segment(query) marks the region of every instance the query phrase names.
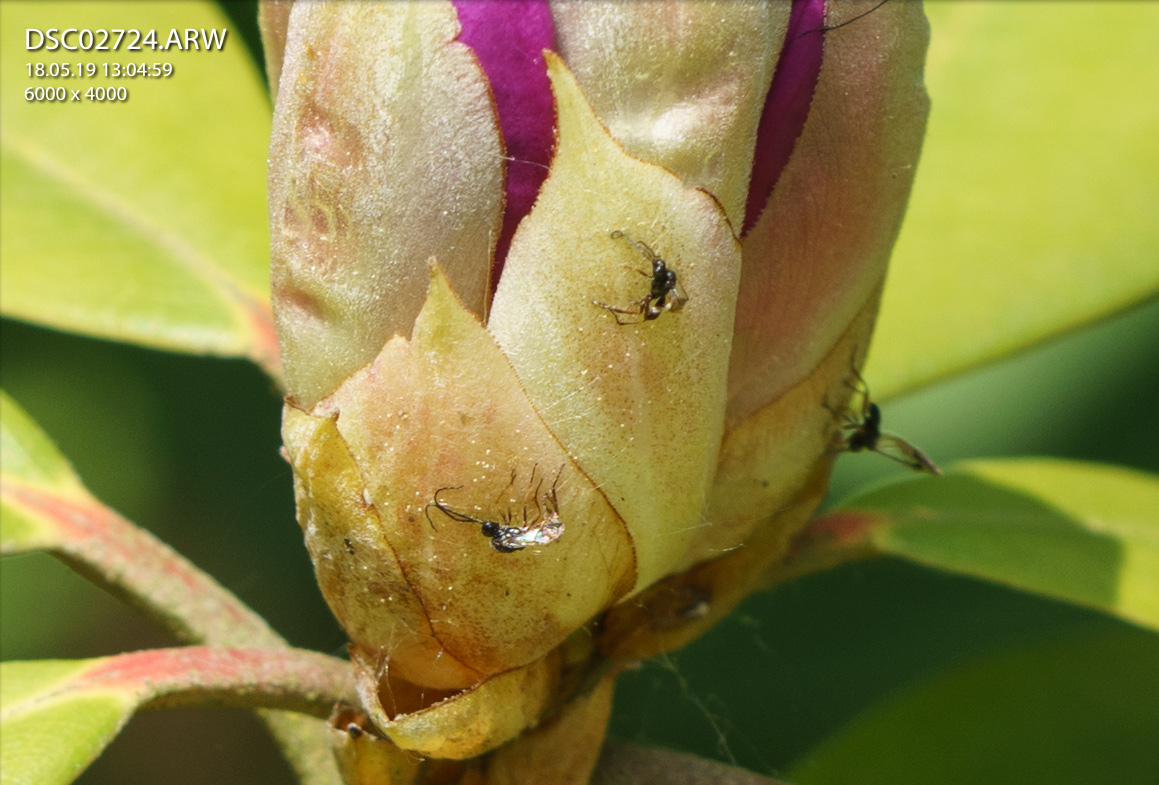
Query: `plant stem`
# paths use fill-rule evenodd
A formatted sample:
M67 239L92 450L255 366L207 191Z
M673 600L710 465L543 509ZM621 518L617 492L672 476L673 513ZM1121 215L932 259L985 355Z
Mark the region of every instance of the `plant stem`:
M138 695L140 710L197 707L273 708L320 717L327 717L337 702L356 702L350 669L344 661L315 652L285 647L256 649L241 649L192 646L131 652L104 660L81 679L69 684L69 690L106 687L126 689Z
M180 641L222 647L288 648L288 644L256 613L215 580L150 533L127 520L86 493L80 496L59 494L14 480L5 479L3 493L6 503L22 507L42 521L50 520L56 530L56 542L47 550L94 583L100 585L167 629ZM298 714L259 710L300 781L307 785L340 785L341 781L322 722Z

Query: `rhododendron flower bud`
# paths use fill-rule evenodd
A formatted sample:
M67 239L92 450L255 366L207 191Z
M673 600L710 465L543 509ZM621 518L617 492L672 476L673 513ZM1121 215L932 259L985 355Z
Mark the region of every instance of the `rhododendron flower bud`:
M533 756L496 752L491 770L538 781L576 781L543 769L561 728L597 742L608 711L613 664L683 644L739 601L808 519L825 490L850 381L866 350L888 259L912 180L927 112L921 74L927 28L913 3L612 3L466 2L298 3L265 14L270 72L279 73L269 175L275 311L289 384L282 435L294 472L299 517L323 592L349 636L364 706L377 728L398 747L442 760L472 758L519 736Z

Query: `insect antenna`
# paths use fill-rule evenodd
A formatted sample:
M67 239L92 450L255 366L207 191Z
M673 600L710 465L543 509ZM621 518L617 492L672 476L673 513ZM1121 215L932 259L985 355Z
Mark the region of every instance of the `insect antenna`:
M483 523L485 522L468 514L459 512L450 507L447 503L439 499L439 494L445 491L461 489L464 486L450 486L441 488L436 491L433 497L433 501L424 507L424 513L433 530L437 531L430 516L430 508L435 507L452 520L459 522Z
M623 239L627 241L637 249L651 263L656 262L660 257L646 244L631 237L625 232L621 230L613 230L610 234L610 239Z

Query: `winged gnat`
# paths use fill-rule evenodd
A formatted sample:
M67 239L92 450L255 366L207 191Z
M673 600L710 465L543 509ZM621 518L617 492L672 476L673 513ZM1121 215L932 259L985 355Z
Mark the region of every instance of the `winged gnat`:
M857 384L850 386L862 400L857 414L841 413L842 423L838 446L840 450L851 452L872 451L917 471L939 475L943 472L928 456L915 446L900 437L881 431L882 414L879 406L872 401L867 385L854 365L852 372Z
M495 551L502 553L511 553L534 545L543 546L553 543L563 535L565 525L560 513L557 491L559 479L562 470L561 466L548 490L543 490L544 477L535 480L537 468L533 468L531 481L535 486L529 488L530 502L526 498L519 520L509 506L494 519L480 517L456 509L439 497L442 493L459 489L464 486L444 487L436 491L432 502L424 508L428 521L437 532L430 515L432 506L454 521L474 523L480 526L481 533L490 540ZM514 485L516 474L514 470L508 488Z

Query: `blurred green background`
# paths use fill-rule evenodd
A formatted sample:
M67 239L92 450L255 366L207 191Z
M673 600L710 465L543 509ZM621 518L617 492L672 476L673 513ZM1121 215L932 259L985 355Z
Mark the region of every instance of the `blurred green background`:
M680 748L769 773L783 772L817 742L893 691L975 658L1030 646L1065 645L1071 637L1112 636L1122 659L1089 661L1067 679L1072 690L1097 692L1123 712L1117 721L1148 739L1158 727L1159 683L1140 684L1137 671L1123 665L1144 656L1159 676L1159 639L1084 610L895 561L850 565L752 598L712 633L683 651L621 676L612 731L620 739ZM320 598L294 517L289 468L278 455L279 398L265 377L248 363L179 356L75 337L7 321L0 332L0 382L52 436L96 495L167 541L234 591L297 645L340 654L345 639ZM1159 303L1154 303L1040 349L885 406L885 424L945 463L978 456L1043 455L1110 462L1159 472ZM0 659L88 657L175 643L136 615L47 556L4 558L0 572ZM140 715L82 779L81 783L290 783L291 776L259 725L242 711L188 711ZM856 485L905 470L877 455L843 455L834 484L836 497ZM1043 712L1054 712L1058 682L1019 684L1005 692L1013 706L1039 700ZM1154 782L1159 760L1149 746L1124 744L1097 754L1152 756L1137 782ZM1088 702L1074 707L1082 724L1097 721ZM990 782L1046 782L1052 780L991 777Z
M890 761L909 761L917 781L1055 782L1061 768L1088 781L1158 782L1159 756L1152 743L1159 728L1159 638L1090 612L897 562L879 560L807 578L750 599L729 620L687 649L621 676L611 732L620 739L677 748L781 775L814 746L864 712L879 711L915 749L865 745L874 755L838 781L887 782ZM0 383L50 434L96 496L167 541L239 595L296 645L341 654L344 638L320 598L294 517L289 467L278 457L279 396L259 370L247 363L180 356L71 336L5 320L0 336ZM1109 462L1159 473L1159 303L1151 303L1051 344L884 406L885 427L920 446L942 464L973 457L1040 455ZM4 559L0 572L0 659L87 657L173 644L172 640L50 558L35 555ZM293 779L259 724L243 711L178 711L138 716L80 783L290 783ZM840 460L833 495L905 470L875 455L847 455ZM923 710L932 729L960 739L964 757L923 758L912 722ZM933 683L945 703L910 709L881 701ZM226 3L227 12L255 47L254 3Z

